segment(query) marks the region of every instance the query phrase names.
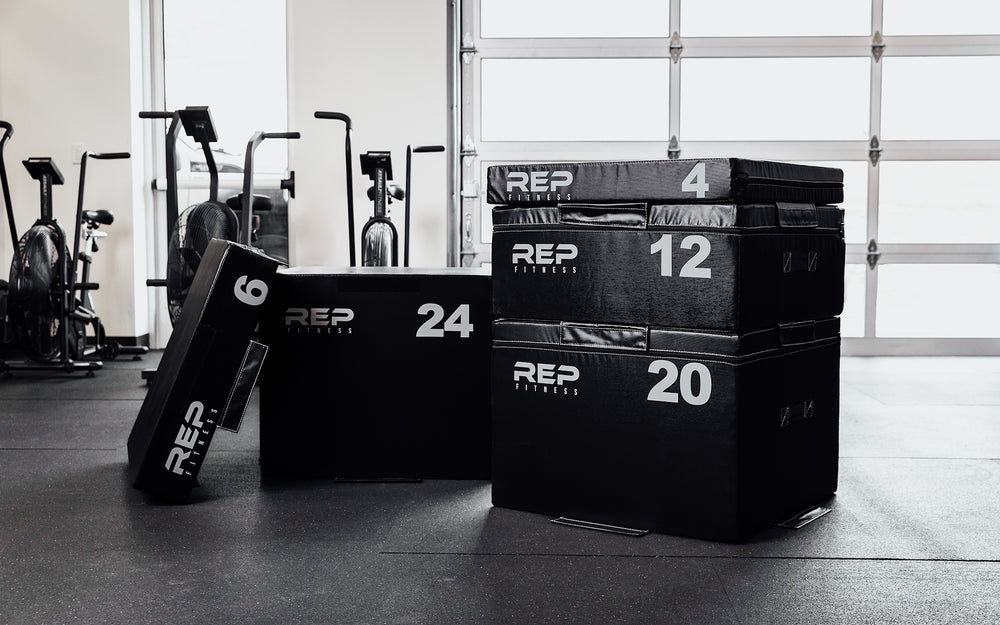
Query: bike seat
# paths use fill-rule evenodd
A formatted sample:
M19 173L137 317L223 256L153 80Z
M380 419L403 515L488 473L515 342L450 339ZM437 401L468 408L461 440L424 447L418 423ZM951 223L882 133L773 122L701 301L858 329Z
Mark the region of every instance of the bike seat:
M268 196L264 195L254 194L251 209L252 212L265 212L273 209L273 200ZM243 193L227 198L226 203L231 209L238 213L242 210L242 203Z
M401 187L397 185L393 185L389 184L387 188L390 198L401 201L405 199L405 190ZM368 188L367 193L368 199L373 202L375 198L375 187L373 186Z
M112 224L114 220L114 216L113 212L106 210L88 210L83 212L83 217L85 221L94 222L101 224L108 225Z

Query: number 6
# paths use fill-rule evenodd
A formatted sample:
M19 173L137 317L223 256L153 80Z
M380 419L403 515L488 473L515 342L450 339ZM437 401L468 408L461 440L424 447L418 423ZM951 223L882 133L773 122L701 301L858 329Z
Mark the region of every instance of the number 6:
M263 281L259 279L250 280L246 274L238 278L234 287L234 294L239 301L251 306L257 306L263 303L267 297L268 289L267 284Z

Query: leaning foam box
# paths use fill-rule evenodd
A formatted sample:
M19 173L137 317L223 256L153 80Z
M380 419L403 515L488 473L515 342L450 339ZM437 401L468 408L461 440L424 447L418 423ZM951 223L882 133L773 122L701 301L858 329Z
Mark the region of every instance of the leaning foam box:
M270 346L269 361L262 376L260 434L262 476L361 479L427 478L486 479L490 472L490 276L482 269L351 268L347 269L295 268L278 272L273 299L261 322L261 337Z
M498 317L618 323L738 331L797 321L835 316L842 312L844 297L844 264L843 211L836 207L805 204L565 204L554 206L493 208L493 240L494 314Z
M252 337L279 263L253 249L229 241L212 240L202 258L190 290L128 439L129 478L136 487L168 502L181 502L189 497L217 427L237 431L267 349Z
M497 320L494 329L492 398L493 412L493 505L592 522L714 540L741 541L766 525L781 522L822 501L836 491L838 467L839 319L834 318L736 334L625 326Z

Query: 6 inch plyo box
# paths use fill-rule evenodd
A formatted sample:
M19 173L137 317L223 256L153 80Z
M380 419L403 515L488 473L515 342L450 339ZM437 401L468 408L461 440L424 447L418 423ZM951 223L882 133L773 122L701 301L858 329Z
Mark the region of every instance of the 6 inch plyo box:
M278 272L274 297L261 322L261 337L270 347L268 367L261 376L261 476L359 479L487 479L490 473L490 427L489 404L491 325L489 272L481 269L326 268L294 268Z
M841 314L844 298L844 264L843 211L837 207L776 203L746 205L724 204L614 204L564 204L556 206L494 208L493 263L494 314L499 317L617 323L736 331Z
M496 320L493 355L493 504L498 506L605 524L715 540L740 541L765 526L785 520L831 496L837 489L839 389L839 319L826 319L737 334L605 325Z
M492 204L533 205L573 202L597 203L640 202L656 203L677 202L709 203L718 202L748 203L791 202L819 204L836 204L843 201L843 174L841 169L735 158L626 161L500 165L488 167L487 201Z
M267 349L264 345L251 340L279 262L254 250L232 242L213 239L201 260L182 312L174 328L128 440L129 477L135 487L168 502L182 502L189 496L217 427L237 431Z

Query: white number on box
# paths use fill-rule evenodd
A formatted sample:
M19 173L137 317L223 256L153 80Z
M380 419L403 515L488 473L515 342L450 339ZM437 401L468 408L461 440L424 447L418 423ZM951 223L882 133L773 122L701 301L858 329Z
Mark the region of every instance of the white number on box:
M418 308L417 314L423 316L429 314L429 318L417 329L416 337L425 338L443 338L446 332L458 332L461 338L468 338L474 330L474 326L470 321L470 306L462 303L446 320L444 308L436 303L425 303Z
M238 278L234 286L234 294L239 301L251 306L257 306L263 303L267 297L268 289L267 285L264 281L257 279L250 280L246 274Z
M701 235L692 234L683 238L680 245L681 249L690 249L697 248L695 254L686 261L680 270L679 277L690 278L711 278L711 268L699 266L709 257L711 250L711 243L707 238ZM664 234L650 246L651 254L661 254L660 265L660 276L672 277L672 235Z
M705 198L709 188L706 175L706 167L704 162L698 162L692 169L687 176L682 182L681 188L682 192L691 192L695 193L697 198Z
M708 402L711 396L712 386L710 370L703 364L695 362L688 363L679 369L673 362L661 359L653 361L648 368L648 372L654 374L665 373L664 377L652 387L647 396L648 401L671 403L679 403L681 398L685 403L696 406L703 405ZM679 393L668 390L679 382ZM698 392L694 391L694 376L698 377Z

